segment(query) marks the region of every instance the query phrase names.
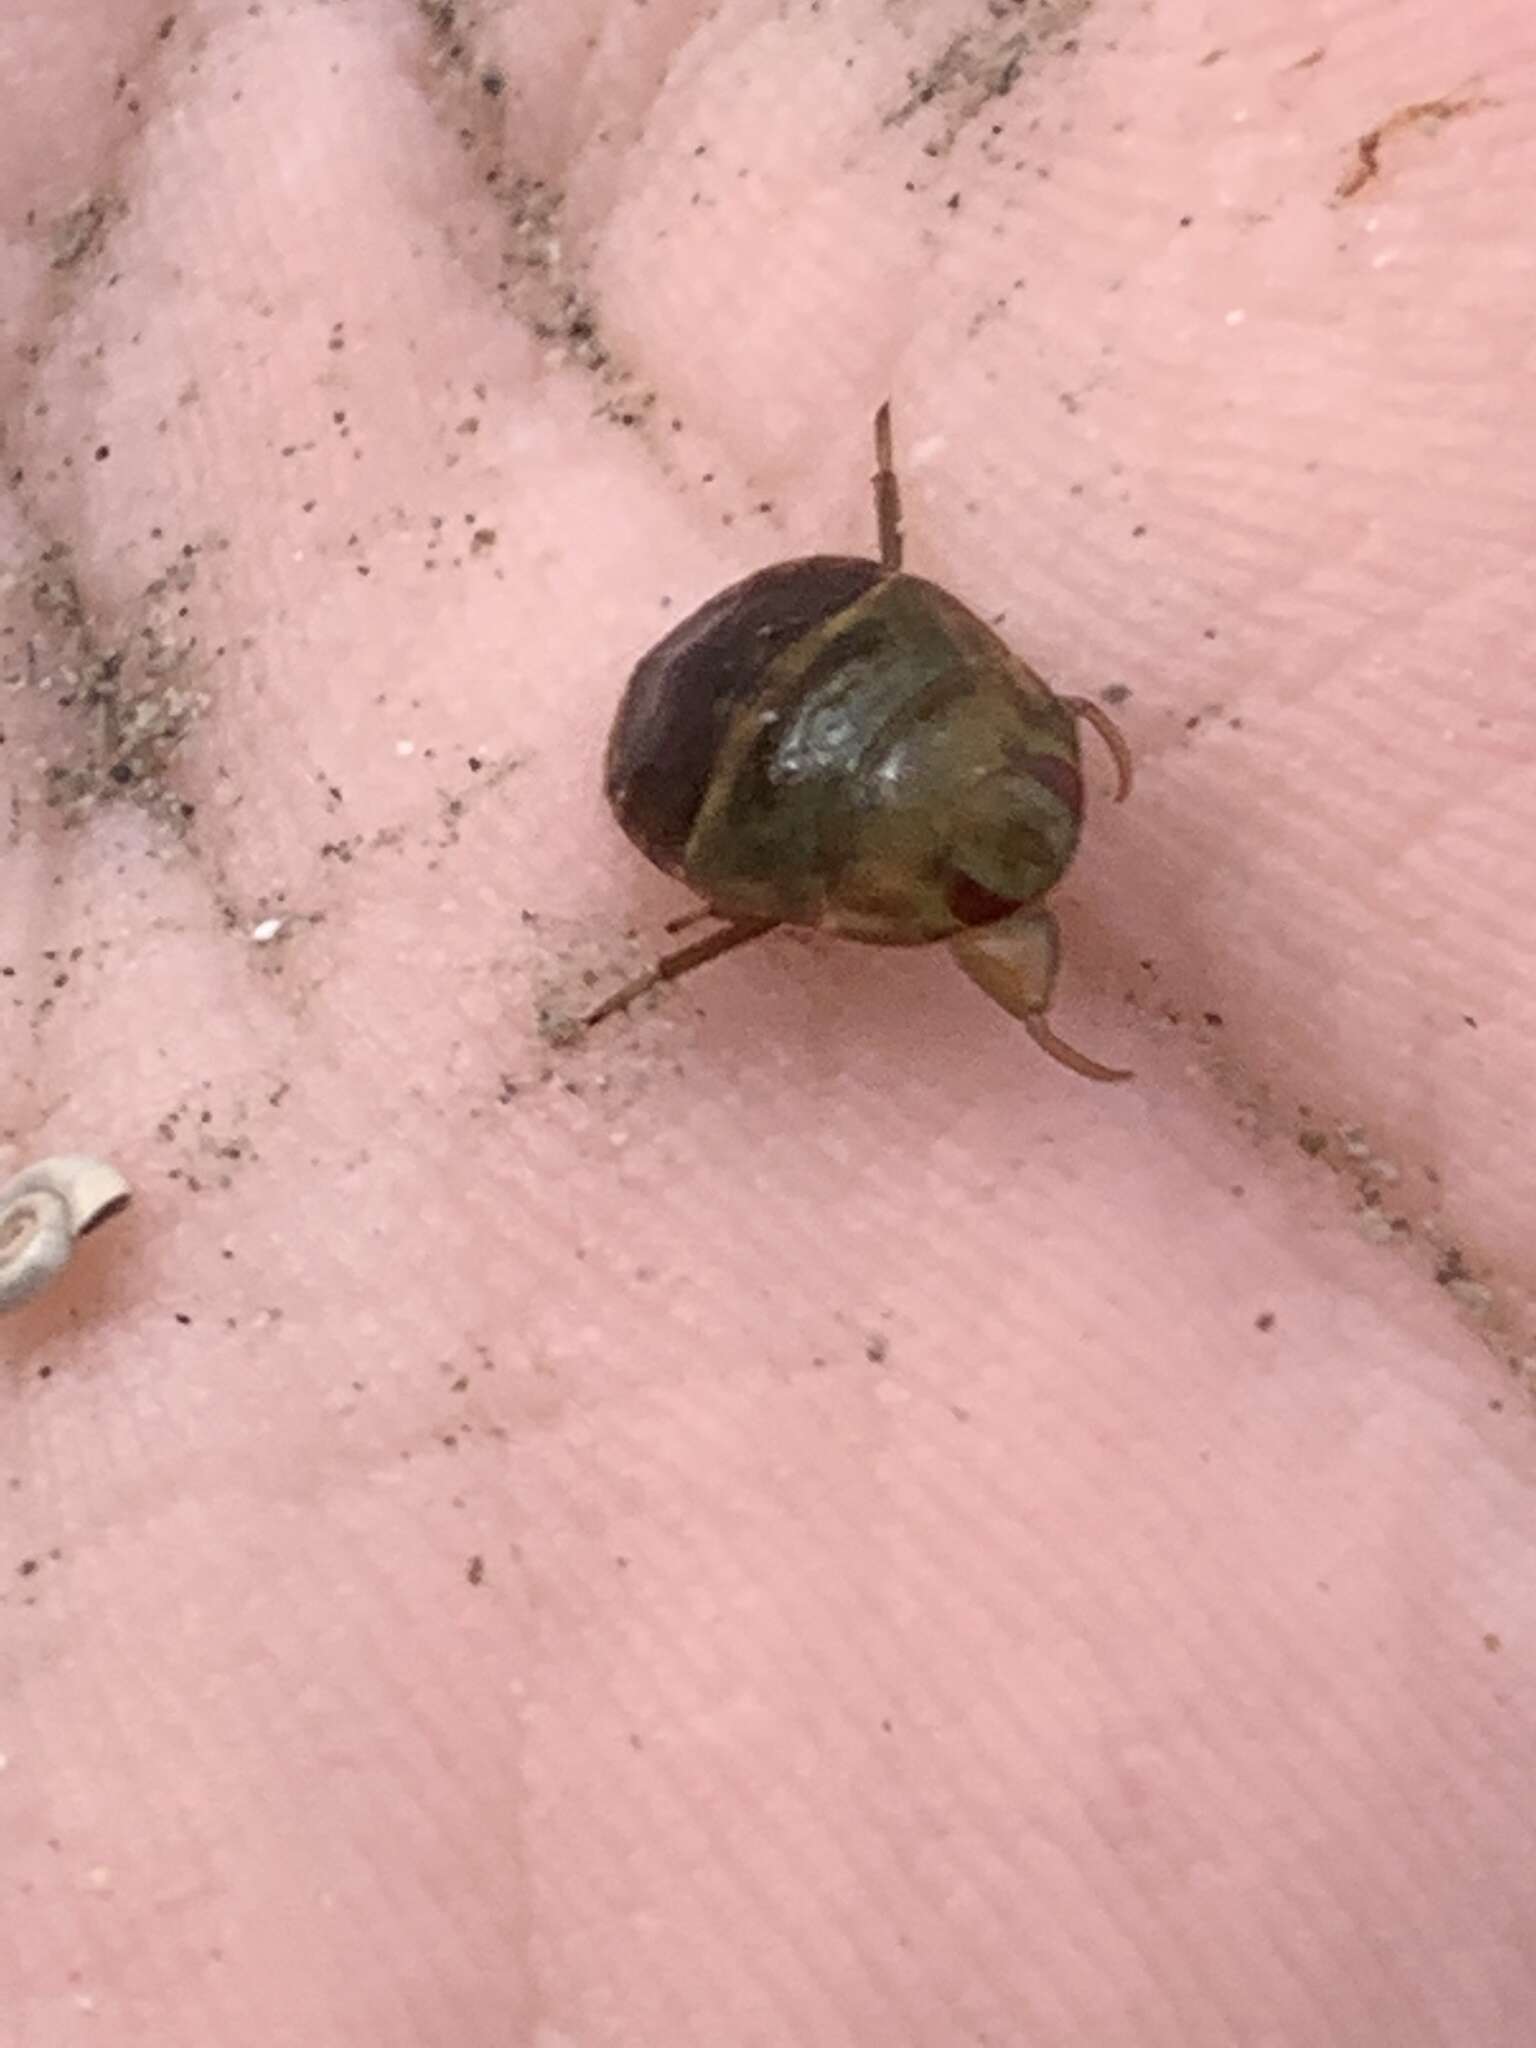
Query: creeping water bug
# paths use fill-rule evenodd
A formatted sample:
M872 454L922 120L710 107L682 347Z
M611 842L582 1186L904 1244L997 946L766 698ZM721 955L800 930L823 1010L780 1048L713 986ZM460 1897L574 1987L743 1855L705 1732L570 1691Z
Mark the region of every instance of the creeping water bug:
M1055 1059L1096 1081L1129 1078L1064 1044L1047 1022L1059 953L1058 926L1044 899L1065 873L1077 847L1083 808L1077 723L1090 724L1112 753L1122 800L1133 779L1129 750L1117 727L1095 703L1058 695L964 604L937 585L903 570L901 517L888 404L875 415L875 499L880 559L814 555L765 568L726 589L679 624L633 670L605 754L605 793L624 833L655 866L692 888L704 906L671 922L669 932L710 917L724 927L669 955L588 1013L592 1025L642 994L786 923L869 943L907 947L946 940L958 965Z

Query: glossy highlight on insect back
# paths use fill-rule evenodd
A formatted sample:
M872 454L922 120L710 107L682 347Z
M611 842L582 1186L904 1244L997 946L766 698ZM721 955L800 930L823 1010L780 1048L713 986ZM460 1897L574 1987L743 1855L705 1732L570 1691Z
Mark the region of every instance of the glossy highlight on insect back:
M1060 696L952 593L902 569L901 519L887 405L875 420L878 559L816 555L763 568L727 588L682 621L636 665L619 706L604 759L606 797L624 833L655 866L689 887L701 905L668 929L713 917L722 928L672 953L588 1013L589 1026L627 1006L639 995L785 923L888 947L947 943L959 966L1051 1055L1090 1079L1127 1078L1065 1045L1047 1022L1060 951L1057 923L1044 901L1073 860L1084 816L1078 725L1090 724L1114 756L1122 799L1131 784L1130 752L1113 721L1090 700Z

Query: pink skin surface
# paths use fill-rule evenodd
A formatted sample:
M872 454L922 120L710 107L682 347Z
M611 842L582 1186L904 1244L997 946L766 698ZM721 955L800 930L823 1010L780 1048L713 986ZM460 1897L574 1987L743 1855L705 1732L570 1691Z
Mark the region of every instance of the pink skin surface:
M1025 0L543 0L543 5L20 0L0 20L5 626L0 714L0 1166L88 1147L129 1172L138 1198L49 1295L0 1325L0 2037L8 2048L1205 2048L1526 2048L1536 2005L1536 1591L1529 1299L1536 1071L1536 482L1531 385L1536 28L1527 0ZM552 1026L644 961L685 899L623 842L600 800L600 750L629 664L727 579L793 552L871 547L869 415L893 397L911 564L970 600L1065 692L1119 687L1139 785L1121 809L1094 743L1086 845L1059 901L1067 944L1057 1028L1137 1079L1099 1088L1057 1069L945 959L773 936L572 1046Z

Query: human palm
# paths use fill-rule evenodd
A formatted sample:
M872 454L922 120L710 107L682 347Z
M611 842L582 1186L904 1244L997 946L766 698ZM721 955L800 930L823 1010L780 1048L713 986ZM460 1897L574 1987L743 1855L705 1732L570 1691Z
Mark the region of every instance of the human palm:
M6 846L0 919L11 1161L88 1146L130 1173L136 1204L6 1326L0 1991L16 2043L662 2045L1523 2043L1532 1999L1530 1410L1525 1380L1533 1036L1528 397L1531 29L1503 0L1463 9L1453 50L1428 9L805 3L135 7L77 0L0 24L8 201ZM1063 890L1058 1029L1137 1076L1103 1089L1054 1067L945 958L772 935L573 1043L568 1020L649 958L686 896L639 861L601 804L602 741L633 659L711 590L776 557L871 547L868 421L895 402L910 565L961 594L1062 691L1113 704L1138 761L1126 806L1093 753L1085 846Z

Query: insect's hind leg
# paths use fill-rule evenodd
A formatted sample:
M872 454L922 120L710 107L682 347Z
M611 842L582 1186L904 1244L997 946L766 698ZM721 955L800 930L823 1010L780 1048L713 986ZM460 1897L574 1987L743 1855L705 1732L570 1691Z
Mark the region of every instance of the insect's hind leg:
M902 516L899 486L894 467L890 402L886 401L878 408L874 423L876 470L873 479L881 564L886 570L893 573L901 569L903 552Z
M626 1009L640 996L661 983L674 980L763 935L775 928L775 920L749 919L728 923L721 929L667 955L590 1010L581 1021L584 1027L590 1028L609 1016Z

